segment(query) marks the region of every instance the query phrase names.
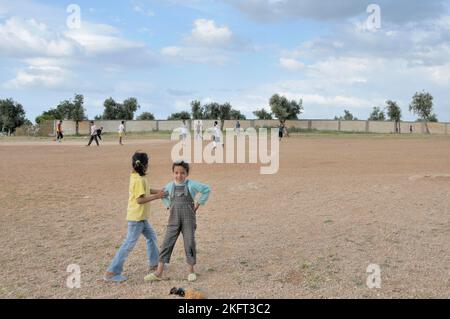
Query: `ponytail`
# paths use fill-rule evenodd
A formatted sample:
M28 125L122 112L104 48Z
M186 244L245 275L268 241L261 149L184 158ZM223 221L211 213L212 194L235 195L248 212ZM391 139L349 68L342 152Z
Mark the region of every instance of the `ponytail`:
M147 154L142 152L137 152L133 155L132 160L132 166L135 171L141 176L145 176L149 159Z

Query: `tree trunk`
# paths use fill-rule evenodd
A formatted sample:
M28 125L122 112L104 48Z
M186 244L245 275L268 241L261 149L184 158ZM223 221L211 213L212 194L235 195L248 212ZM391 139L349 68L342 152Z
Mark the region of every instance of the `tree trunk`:
M430 134L430 131L428 126L428 122L427 121L423 122L425 123L426 133L426 134Z
M76 121L76 136L79 136L79 121Z

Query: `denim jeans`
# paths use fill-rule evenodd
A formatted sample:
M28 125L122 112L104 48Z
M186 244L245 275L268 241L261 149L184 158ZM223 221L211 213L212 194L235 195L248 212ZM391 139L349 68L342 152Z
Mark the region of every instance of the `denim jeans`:
M107 271L118 275L122 274L123 270L123 266L126 259L135 246L141 234L143 234L146 239L147 243L147 253L149 260L149 265L152 267L158 265L159 257L159 252L157 244L157 237L155 232L151 226L147 221L142 221L138 222L128 222L128 231L127 236L124 242L116 254L109 267Z

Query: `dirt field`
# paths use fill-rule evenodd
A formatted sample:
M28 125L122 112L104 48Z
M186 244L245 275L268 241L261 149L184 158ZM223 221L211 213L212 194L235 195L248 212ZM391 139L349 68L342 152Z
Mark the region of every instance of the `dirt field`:
M450 298L450 139L444 137L322 136L311 135L286 139L281 146L281 166L278 175L264 176L259 174L259 165L194 165L190 178L210 184L213 190L208 205L198 213L198 228L197 235L199 280L194 284L188 284L182 241L178 242L167 274L171 279L165 282L149 284L142 281L147 272L145 241L141 239L125 265L125 272L130 281L119 285L102 283L102 275L126 235L126 208L131 156L135 150L144 150L151 155L150 184L155 188L163 186L171 179L170 142L166 140L131 140L124 148L109 142L100 148L84 148L82 140L71 140L60 146L51 141L9 142L0 140L0 268L0 298L168 298L169 288L192 286L203 290L213 298ZM168 216L161 203L155 202L152 206L151 222L156 230L161 245ZM368 264L378 264L381 268L382 288L370 290L366 285ZM66 267L71 264L81 265L81 289L68 289Z

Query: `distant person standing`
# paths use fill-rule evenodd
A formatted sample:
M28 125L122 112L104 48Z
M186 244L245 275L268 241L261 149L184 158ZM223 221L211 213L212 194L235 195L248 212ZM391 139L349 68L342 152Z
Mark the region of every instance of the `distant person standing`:
M239 120L237 120L235 127L235 132L239 137L241 130L241 124Z
M281 141L283 139L285 132L286 128L285 130L285 125L283 121L280 121L279 128L278 126L279 130L279 140Z
M221 144L221 131L219 125L217 121L215 121L213 131L213 141L214 149L217 148L218 145L222 145L223 147L223 144Z
M187 135L187 129L186 120L183 120L183 124L181 128L181 137L183 145L186 145Z
M414 126L410 125L410 132L412 135L413 131L413 127Z
M202 124L200 120L197 120L196 124L195 125L195 139L200 139L201 141L202 137Z
M62 120L58 122L56 129L57 134L57 138L56 141L60 143L61 143L62 139L64 138L62 125L63 121Z
M87 146L88 148L95 139L95 143L96 141L97 146L99 146L99 144L97 136L97 128L93 120L92 122L91 120L90 125L90 140Z
M122 121L118 128L119 139L119 143L120 145L124 145L123 143L123 139L125 131L125 121Z

